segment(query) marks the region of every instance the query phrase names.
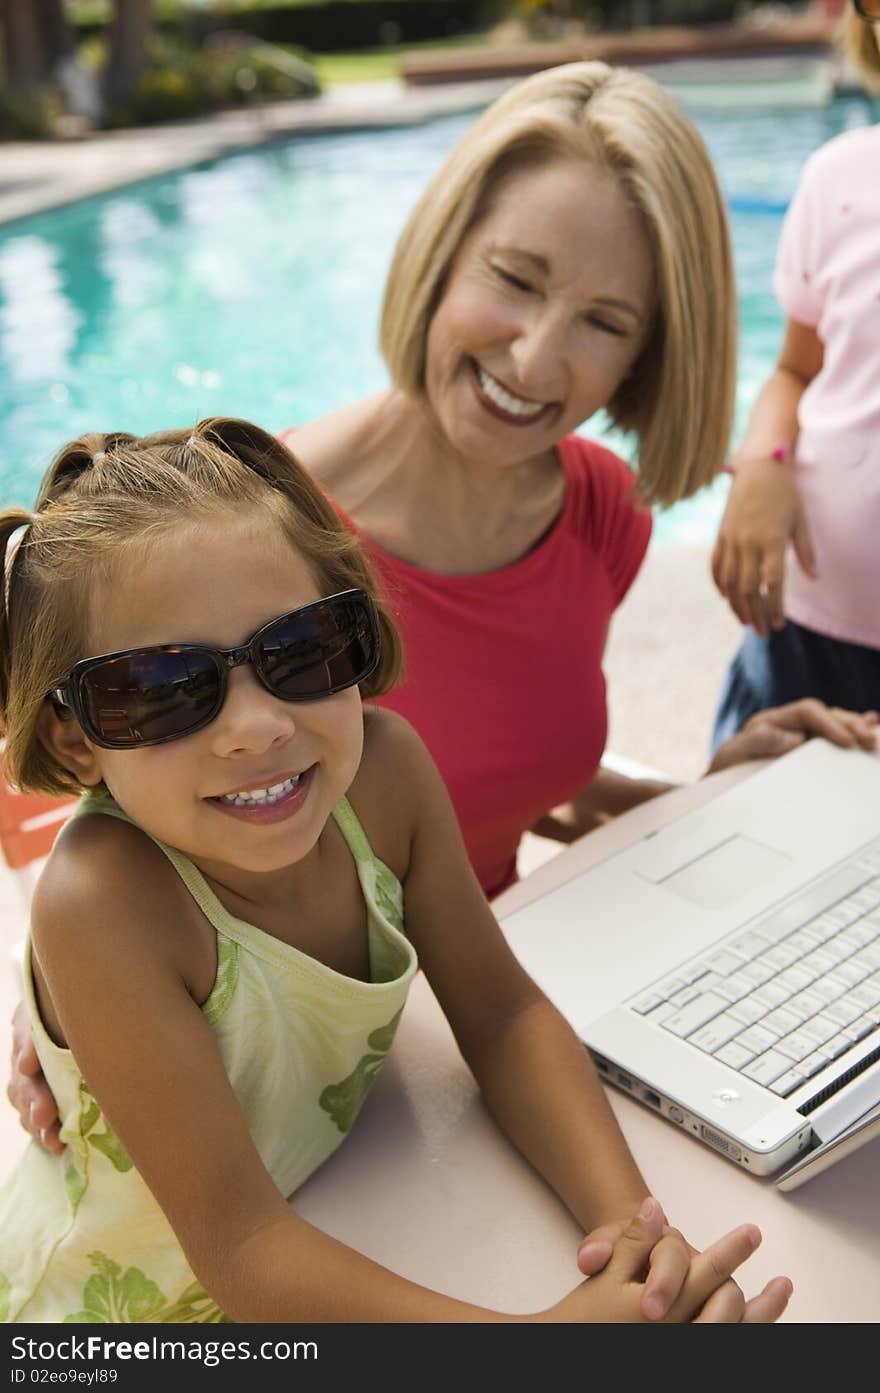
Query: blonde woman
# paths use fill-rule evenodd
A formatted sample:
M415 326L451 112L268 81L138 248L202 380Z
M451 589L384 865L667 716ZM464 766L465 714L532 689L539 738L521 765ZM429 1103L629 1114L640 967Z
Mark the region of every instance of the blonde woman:
M651 529L646 503L673 504L711 481L722 466L732 419L736 333L731 249L723 201L703 141L672 99L645 76L590 61L548 70L517 84L484 113L443 163L409 217L392 260L382 317L381 342L392 382L388 389L285 436L368 546L404 635L408 675L383 702L412 721L433 753L453 799L473 865L488 896L495 896L515 879L517 846L527 828L569 841L605 818L663 790L664 785L623 778L599 767L608 728L602 656L611 618L640 567ZM719 763L784 749L805 722L849 739L829 713L800 709L761 721ZM602 408L638 440L638 481L618 456L573 432Z
M761 390L732 465L734 477L712 559L714 580L747 630L727 677L716 718L715 743L729 739L758 708L807 696L858 709L880 706L880 551L877 544L880 506L880 125L852 129L827 142L809 158L783 226L774 281L775 293L788 318L777 366ZM880 0L857 0L844 17L843 39L866 88L880 90Z

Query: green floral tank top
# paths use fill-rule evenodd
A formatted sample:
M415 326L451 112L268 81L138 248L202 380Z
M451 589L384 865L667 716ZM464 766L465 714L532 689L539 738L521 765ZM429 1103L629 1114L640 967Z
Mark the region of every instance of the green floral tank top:
M415 951L403 933L403 891L393 872L374 855L351 805L343 798L332 814L355 860L367 911L370 981L349 978L227 912L193 863L174 849L157 842L216 932L218 973L203 1008L258 1152L282 1194L291 1195L336 1148L353 1124L365 1096L390 1047L417 964ZM111 1129L69 1052L51 1042L38 1015L27 949L25 964L26 993L37 1052L59 1107L66 1152L54 1158L32 1142L0 1192L0 1319L9 1322L218 1322L227 1319L196 1281L167 1220ZM86 797L76 815L99 813L129 820L107 794Z

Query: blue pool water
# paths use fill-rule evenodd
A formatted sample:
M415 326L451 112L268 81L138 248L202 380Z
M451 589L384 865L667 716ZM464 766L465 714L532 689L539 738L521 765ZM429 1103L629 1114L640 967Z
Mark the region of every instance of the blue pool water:
M397 232L428 178L474 115L460 115L412 128L312 137L219 160L0 227L0 502L30 504L42 473L60 443L86 430L122 429L138 433L192 422L211 413L247 416L276 431L380 388L387 378L375 345L382 286ZM781 219L805 157L834 133L872 120L870 104L855 97L819 109L693 111L713 156L732 214L740 294L741 352L737 433L778 348L781 317L771 293L772 262ZM700 496L657 516L657 538L702 543L713 538L728 483L722 478ZM593 420L584 433L602 434L603 421ZM606 434L610 442L629 454L628 442Z

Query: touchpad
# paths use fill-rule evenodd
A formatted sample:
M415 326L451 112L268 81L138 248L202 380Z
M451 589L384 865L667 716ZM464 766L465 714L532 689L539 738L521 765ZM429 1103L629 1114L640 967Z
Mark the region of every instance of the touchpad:
M773 848L741 835L734 835L662 878L659 883L684 899L706 908L718 909L733 901L768 879L790 862L789 858Z

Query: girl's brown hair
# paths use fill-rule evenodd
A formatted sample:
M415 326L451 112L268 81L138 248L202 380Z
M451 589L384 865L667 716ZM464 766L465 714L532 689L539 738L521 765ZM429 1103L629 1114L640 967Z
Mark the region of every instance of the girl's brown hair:
M34 514L13 507L0 514L0 556L5 557L4 603L0 607L0 724L6 736L5 773L18 788L62 795L80 791L72 775L49 754L38 737L38 722L48 693L60 685L82 657L95 602L95 581L106 580L127 544L149 545L175 527L224 509L262 508L307 563L320 589L328 594L350 588L364 588L377 603L382 655L377 670L360 686L364 698L388 692L400 675L403 655L398 634L380 598L373 573L360 544L292 453L272 435L245 420L211 417L190 430L167 431L140 438L121 433L85 436L64 447L43 479Z

